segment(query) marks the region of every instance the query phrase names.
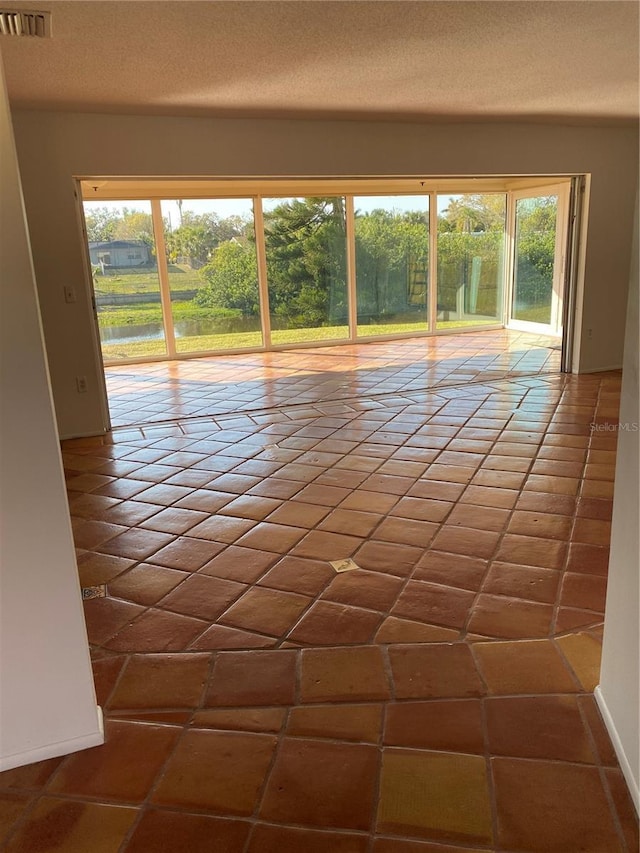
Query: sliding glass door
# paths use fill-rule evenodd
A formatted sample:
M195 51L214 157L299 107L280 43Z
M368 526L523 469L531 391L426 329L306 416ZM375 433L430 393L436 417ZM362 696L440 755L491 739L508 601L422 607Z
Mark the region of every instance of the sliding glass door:
M195 199L189 200L162 200L161 205L164 248L173 328L175 336L175 349L178 354L247 348L260 348L263 344L252 199Z
M262 200L271 343L276 345L345 340L349 338L347 282L347 251L345 201L344 197L312 197L308 198L266 198Z
M437 315L436 326L438 330L501 324L503 320L503 293L505 250L506 193L487 193L480 194L438 195L437 202L438 222L437 245Z
M364 337L392 334L413 334L428 330L429 280L429 195L416 196L355 196L354 201L355 264L357 310L357 336Z
M541 188L448 194L443 191L376 194L374 181L369 194L285 195L272 194L239 196L179 199L170 195L143 201L85 201L84 207L97 315L104 361L111 363L291 346L300 346L508 326L548 334L561 332L563 274L569 180Z
M509 326L548 334L560 334L562 322L562 300L564 269L564 247L566 240L566 190L564 186L546 188L533 194L521 192L514 193L511 229L513 237L513 267L510 300Z
M151 205L150 201L126 201L108 202L84 202L84 209L95 304L103 358L108 361L167 356L167 348Z

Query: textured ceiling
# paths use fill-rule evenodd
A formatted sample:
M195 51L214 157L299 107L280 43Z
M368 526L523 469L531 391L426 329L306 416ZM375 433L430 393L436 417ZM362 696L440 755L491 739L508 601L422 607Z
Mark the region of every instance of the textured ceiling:
M579 2L556 0L453 2L385 2L349 1L279 2L101 1L43 2L7 2L6 8L52 10L52 40L0 38L10 97L14 106L91 111L241 116L434 119L486 118L620 122L638 119L638 3L594 0Z

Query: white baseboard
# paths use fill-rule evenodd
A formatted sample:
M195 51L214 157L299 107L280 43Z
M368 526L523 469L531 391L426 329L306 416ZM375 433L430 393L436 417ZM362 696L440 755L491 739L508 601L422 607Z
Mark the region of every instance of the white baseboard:
M613 745L617 757L637 812L640 814L640 791L638 780L634 778L633 772L616 727L599 685L594 690L594 695Z
M0 771L8 770L21 766L53 758L104 744L104 730L102 709L97 705L98 730L82 736L20 752L7 756L0 757Z

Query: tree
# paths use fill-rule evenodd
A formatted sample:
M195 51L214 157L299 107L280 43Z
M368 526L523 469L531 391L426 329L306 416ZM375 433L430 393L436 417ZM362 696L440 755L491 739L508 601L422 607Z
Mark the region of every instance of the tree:
M139 241L144 243L152 249L154 248L154 236L152 218L150 213L135 210L131 210L126 207L122 209L122 215L117 222L113 231L112 239L117 240L124 240Z
M439 219L439 230L469 233L503 230L505 219L505 195L500 193L490 193L488 194L470 194L455 196L451 199L448 206Z
M255 247L247 241L243 242L232 240L221 244L213 252L211 261L200 270L200 275L206 283L194 298L197 305L204 307L239 309L246 316L255 316L259 314L259 296Z
M426 296L428 245L428 223L425 214L418 212L402 212L377 209L365 215L357 213L355 221L356 249L356 262L359 313L379 317L385 314L408 310L411 306L411 281L421 280L423 284L422 302Z
M226 241L242 236L246 232L248 225L242 217L236 216L221 219L214 213L195 214L185 210L181 215L181 225L173 231L166 230L165 240L169 259L174 262L179 258L184 258L192 267L198 268L208 263L214 249Z
M316 197L284 201L265 215L265 237L267 257L267 274L271 312L287 327L313 327L345 321L347 313L346 278L346 232L344 199L332 197Z
M120 213L107 207L92 207L85 207L85 220L87 232L87 239L91 242L107 242L113 239L114 230L121 219Z

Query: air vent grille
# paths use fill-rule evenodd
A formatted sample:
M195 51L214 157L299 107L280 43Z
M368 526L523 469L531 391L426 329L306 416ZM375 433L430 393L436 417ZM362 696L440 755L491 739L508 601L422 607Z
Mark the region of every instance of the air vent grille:
M7 36L21 36L47 38L51 36L51 12L0 10L0 35Z

